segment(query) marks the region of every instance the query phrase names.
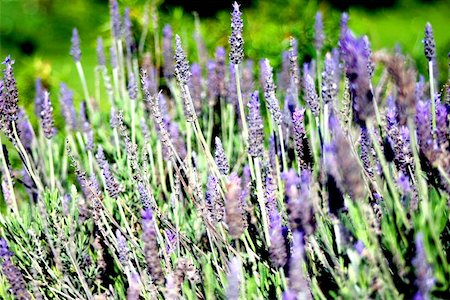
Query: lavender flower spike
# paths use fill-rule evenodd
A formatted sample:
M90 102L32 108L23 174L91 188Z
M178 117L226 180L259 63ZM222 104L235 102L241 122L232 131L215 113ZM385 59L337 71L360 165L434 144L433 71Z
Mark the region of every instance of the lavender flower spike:
M97 40L96 52L97 54L98 66L103 67L101 68L105 67L106 63L104 51L103 40L101 37L98 37Z
M241 13L239 10L239 6L236 1L233 4L233 9L231 21L231 27L232 31L231 35L229 39L230 47L230 55L229 53L231 63L237 65L241 63L244 55L243 51L243 47L244 41L242 36L243 26L243 22L241 17Z
M60 101L62 109L62 113L64 118L67 125L70 130L76 130L77 128L77 120L75 108L73 102L73 94L72 90L69 89L65 83L61 83L60 86Z
M242 264L238 257L233 257L230 261L228 265L229 267L229 272L227 277L227 281L226 298L229 300L236 300L240 299L240 295L241 277L241 272Z
M294 128L294 132L295 150L297 154L299 166L303 169L307 167L307 164L304 159L305 155L304 154L304 143L306 139L306 131L303 123L304 119L304 113L305 109L303 108L296 108L292 116L292 120Z
M128 89L128 94L130 99L132 100L136 100L137 96L137 86L133 73L130 72L129 76Z
M333 100L337 102L338 90L338 84L336 81L336 74L335 65L331 56L330 53L327 53L325 59L324 69L322 73L322 88L321 92L322 98L324 103L332 103Z
M427 23L425 27L425 35L423 40L424 48L424 53L428 61L432 61L435 57L436 48L435 41L433 33L431 24Z
M159 285L164 284L164 277L159 258L158 252L158 248L155 223L152 210L151 209L147 209L142 212L142 239L144 243L144 249L145 257L150 273L152 277L152 281Z
M174 59L175 59L175 75L177 79L181 86L183 86L187 84L190 79L191 75L190 68L187 58L183 50L181 43L181 39L180 39L179 35L176 35L176 47Z
M428 299L430 291L434 284L435 280L433 277L433 271L427 260L424 246L423 237L423 233L418 233L415 239L416 254L412 262L412 263L415 268L416 278L415 282L418 288L418 290L414 298L415 299Z
M72 32L71 45L70 54L73 58L75 62L79 62L81 59L80 41L78 32L77 28L74 28Z
M163 71L164 75L167 79L172 77L174 72L173 59L172 36L173 38L172 30L171 26L168 24L166 25L165 25L162 32L163 34L163 42L162 40L163 46Z
M18 92L15 78L12 65L15 63L10 58L9 54L2 63L7 67L4 71L4 79L1 85L0 94L0 128L8 137L12 137L12 122L17 121L18 117L19 108L18 107Z
M283 294L283 299L313 299L311 293L308 281L305 275L303 269L304 259L304 251L303 234L297 231L293 233L292 255L289 261L290 268L289 269L289 282L288 289Z
M368 68L367 70L368 62L366 44L363 38L355 38L351 32L347 31L344 37L341 41L341 45L342 57L345 63L346 71L346 75L350 84L350 91L353 97L353 104L354 118L357 123L360 124L364 123L366 119L374 115L374 108L373 103L374 97L370 85L370 76Z
M229 169L230 169L227 157L226 157L224 149L221 141L219 137L216 137L215 140L215 161L218 167L220 174L225 176L229 173Z
M268 108L272 115L274 122L278 125L280 125L282 120L282 115L279 106L278 100L275 94L275 89L276 87L273 80L273 76L272 67L271 67L268 59L265 59L264 62L265 66L264 70L265 70L264 78L265 80L264 91L264 95L268 105Z
M321 12L317 12L316 16L315 17L315 22L314 29L315 33L314 40L314 45L316 49L316 50L320 52L323 46L324 39L323 26L322 16Z
M249 110L248 118L249 136L249 150L248 148L249 154L253 157L263 157L263 122L260 113L260 106L258 94L258 90L252 93L251 98L248 104Z
M49 97L49 93L46 91L44 94L44 100L42 104L41 119L41 123L44 134L47 139L51 139L54 136L55 132L53 116L53 108Z
M0 255L1 267L2 273L7 280L10 286L10 291L12 295L16 299L26 300L31 299L31 296L27 290L25 281L22 274L18 268L14 264L11 259L13 253L9 249L7 243L5 239L1 238L0 241Z
M110 4L111 24L111 28L113 36L116 40L120 39L121 33L121 26L120 15L117 0L110 0Z
M316 119L319 115L320 111L319 99L315 88L314 80L309 74L305 73L303 78L303 82L305 93L305 100L309 107L312 113Z

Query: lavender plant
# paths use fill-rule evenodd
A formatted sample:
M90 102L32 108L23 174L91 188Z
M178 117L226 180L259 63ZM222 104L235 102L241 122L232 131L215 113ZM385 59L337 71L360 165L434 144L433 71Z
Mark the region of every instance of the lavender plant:
M367 37L356 37L347 25L349 16L343 13L338 45L333 50L325 36L321 12L315 18L313 42L317 54L316 61L299 61L297 40L292 36L283 57L282 70L274 70L267 59L261 61L259 81L252 61L245 58L242 14L237 3L233 3L229 51L219 44L212 56L207 58L197 20L196 40L200 61L189 55L190 50L168 24L160 26L155 3L152 7L154 40L148 44L146 31L136 47L130 10L124 8L124 17L116 0L110 0L111 38L98 39L95 93L88 90L81 61L81 33L73 29L71 53L82 84L81 94L72 91L73 82L59 83L59 108L37 78L34 111L41 123L31 124L23 107L26 102L18 92L13 59L6 57L0 82L0 165L2 194L5 204L0 215L0 299L385 299L450 299L450 133L448 90L442 96L433 77L432 62L437 53L430 23L425 26L424 53L430 67L429 83L421 77L405 54L372 51ZM60 114L65 121L63 128L55 128L54 118ZM106 62L104 45L110 45L109 66ZM75 108L76 101L82 103L78 112Z

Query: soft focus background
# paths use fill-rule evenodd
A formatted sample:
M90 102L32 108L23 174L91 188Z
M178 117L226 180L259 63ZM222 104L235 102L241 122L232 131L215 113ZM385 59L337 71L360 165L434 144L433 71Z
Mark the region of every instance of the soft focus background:
M375 50L384 48L391 52L397 46L414 59L420 72L426 74L426 61L423 55L422 41L424 26L427 21L432 23L437 45L441 82L447 77L448 66L447 53L450 49L450 16L450 1L442 0L431 1L383 0L360 1L354 0L332 0L325 2L298 0L246 0L241 1L245 25L245 55L255 60L265 57L270 58L275 67L281 62L281 51L288 49L288 38L291 34L298 39L301 59L310 59L314 54L312 46L314 15L318 9L323 12L326 37L326 50L336 45L340 15L344 10L350 13L350 27L356 34L367 34ZM110 31L108 0L0 0L0 54L2 58L9 54L16 60L15 68L21 96L21 104L31 109L34 90L34 79L38 76L42 78L45 85L52 91L64 80L80 94L74 95L80 100L81 90L75 67L69 54L71 31L73 27L77 27L81 36L82 60L90 87L93 88L93 70L96 64L95 41L98 35L104 37L106 46L109 46ZM184 41L190 41L188 48L190 61L195 60L196 55L192 37L194 30L194 10L200 14L202 34L209 52L213 54L214 48L219 45L228 47L228 42L231 1L207 0L173 0L159 2L159 30L167 23L171 23L175 33L180 34ZM130 6L136 40L140 38L147 0L119 0L119 4L122 9L126 6ZM146 44L147 48L152 49L152 27L150 29Z

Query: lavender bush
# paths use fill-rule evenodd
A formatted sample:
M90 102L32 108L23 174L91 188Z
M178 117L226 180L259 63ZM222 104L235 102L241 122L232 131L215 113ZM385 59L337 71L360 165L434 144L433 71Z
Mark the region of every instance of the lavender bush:
M316 57L310 62L298 61L298 42L292 37L283 57L283 70L278 74L267 59L260 61L259 86L253 62L246 60L243 16L237 3L232 6L229 54L220 46L210 58L200 50L198 61L183 48L186 42L167 25L161 27L155 14L153 28L163 28L151 44L143 34L137 48L128 8L122 13L116 0L110 0L111 39L98 39L95 91L88 91L81 54L83 33L73 30L71 51L83 90L80 110L76 110L71 83L60 83L60 94L49 94L37 79L34 111L40 122L32 127L22 107L14 74L14 60L8 56L3 62L3 76L0 81L1 179L5 208L0 217L0 298L5 299L413 299L450 299L450 125L450 80L440 89L434 77L435 42L430 23L425 25L424 52L430 68L429 75L419 76L405 53L371 50L367 36L356 37L347 26L348 16L343 14L338 44L329 52L320 11L314 24ZM59 101L66 125L55 129L53 107ZM200 49L204 44L198 31L194 37Z

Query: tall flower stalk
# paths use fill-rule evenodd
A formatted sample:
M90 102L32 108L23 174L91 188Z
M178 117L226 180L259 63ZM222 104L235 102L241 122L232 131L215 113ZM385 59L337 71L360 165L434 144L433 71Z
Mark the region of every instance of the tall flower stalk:
M245 113L241 89L240 78L239 65L242 63L244 54L243 49L244 42L243 37L243 22L241 17L241 13L239 9L239 5L235 1L233 4L233 9L231 21L231 27L232 31L229 39L230 47L230 60L234 67L234 72L236 84L236 88L238 100L239 109L241 118L242 126L243 133L242 134L243 140L246 141L248 137L248 127L245 118Z

